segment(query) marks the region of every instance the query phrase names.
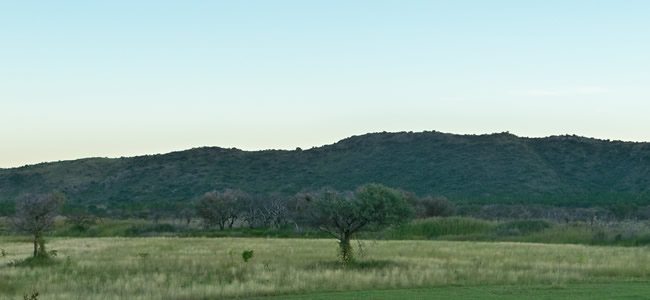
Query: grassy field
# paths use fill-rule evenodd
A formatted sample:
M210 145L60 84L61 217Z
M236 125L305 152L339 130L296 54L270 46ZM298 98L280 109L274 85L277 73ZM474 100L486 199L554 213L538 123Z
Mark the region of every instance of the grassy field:
M569 300L578 299L648 299L650 288L647 283L602 283L600 284L572 284L557 286L535 286L499 285L473 286L447 286L428 288L385 290L356 291L319 293L251 298L258 300L295 300L299 299L322 300L348 300L365 299L394 300L409 299L413 300L438 299L555 299L565 299Z
M588 283L648 282L650 278L650 251L644 247L601 247L597 246L437 241L365 241L365 254L354 266L344 267L335 262L336 241L322 239L209 238L50 238L49 249L58 251L57 264L50 266L33 268L8 266L9 262L30 256L31 246L25 238L1 237L0 247L6 251L6 257L0 259L0 299L16 299L29 292L38 291L43 299L209 299L352 291L366 291L361 293L375 293L366 290L447 287L457 285L470 288L484 286L493 287L513 285L517 287L560 287ZM241 257L242 250L254 250L254 257L246 264Z

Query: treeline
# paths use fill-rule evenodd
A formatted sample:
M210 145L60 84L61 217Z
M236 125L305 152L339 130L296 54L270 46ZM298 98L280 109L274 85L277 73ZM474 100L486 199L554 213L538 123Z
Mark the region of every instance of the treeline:
M258 228L281 228L289 225L298 228L304 225L309 213L307 209L309 202L325 189L303 192L290 196L279 193L259 194L251 194L237 189L227 189L219 191L214 190L199 196L199 200L185 203L166 201L147 203L131 203L110 206L98 205L86 205L69 201L64 204L60 214L67 218L66 222L82 229L106 218L115 219L136 219L149 220L155 223L171 220L180 224L188 225L199 222L204 227L224 230L235 227ZM543 219L558 223L633 220L650 220L650 206L641 206L631 203L620 202L609 206L579 207L558 207L541 205L469 204L457 204L442 196L419 196L409 191L401 191L413 209L415 218L461 216L487 220L528 220ZM0 216L12 216L15 211L15 203L0 203Z

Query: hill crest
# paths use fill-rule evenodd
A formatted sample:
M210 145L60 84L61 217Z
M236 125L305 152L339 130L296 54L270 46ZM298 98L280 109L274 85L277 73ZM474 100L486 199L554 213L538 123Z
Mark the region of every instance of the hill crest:
M360 184L375 182L425 195L443 195L455 201L473 203L508 203L551 202L566 205L586 205L607 201L650 203L650 143L601 140L571 135L552 136L543 138L518 137L508 132L478 135L458 135L432 131L419 132L381 132L352 136L331 144L308 149L247 151L234 148L202 147L168 153L121 158L92 158L39 164L0 170L0 201L10 201L22 194L60 189L73 201L96 204L139 203L162 201L190 201L212 189L237 188L253 193L291 193L328 186L340 189L351 189Z

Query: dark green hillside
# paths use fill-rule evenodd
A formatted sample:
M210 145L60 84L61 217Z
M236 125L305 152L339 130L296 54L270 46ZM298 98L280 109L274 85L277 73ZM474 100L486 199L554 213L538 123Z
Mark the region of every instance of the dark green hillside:
M0 169L0 202L8 202L23 193L60 189L72 200L92 204L131 204L168 201L189 201L212 189L237 188L253 193L276 192L291 194L303 190L328 186L340 189L352 189L360 184L374 182L415 192L419 194L445 195L451 200L469 203L534 203L582 206L617 202L650 203L650 143L614 142L571 136L557 136L545 138L520 138L507 133L484 135L457 135L434 132L402 133L375 133L351 137L334 144L307 150L286 151L274 150L248 152L236 149L200 148L166 154L115 159L93 158L34 165L11 169Z

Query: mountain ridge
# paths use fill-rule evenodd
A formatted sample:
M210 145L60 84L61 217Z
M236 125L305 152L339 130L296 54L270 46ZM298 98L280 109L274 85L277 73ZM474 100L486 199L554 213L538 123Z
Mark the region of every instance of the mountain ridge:
M650 203L650 143L602 140L571 135L562 135L539 138L519 137L507 132L477 135L460 135L431 131L418 132L382 132L351 136L335 143L303 150L241 150L236 148L202 147L168 153L120 158L92 158L44 163L0 170L0 202L10 201L25 193L60 189L73 201L92 204L144 203L162 201L190 201L213 189L237 188L253 193L274 193L289 194L328 186L339 189L351 189L363 183L375 182L425 195L443 195L454 201L472 203L544 203L564 205L588 205L614 201Z

